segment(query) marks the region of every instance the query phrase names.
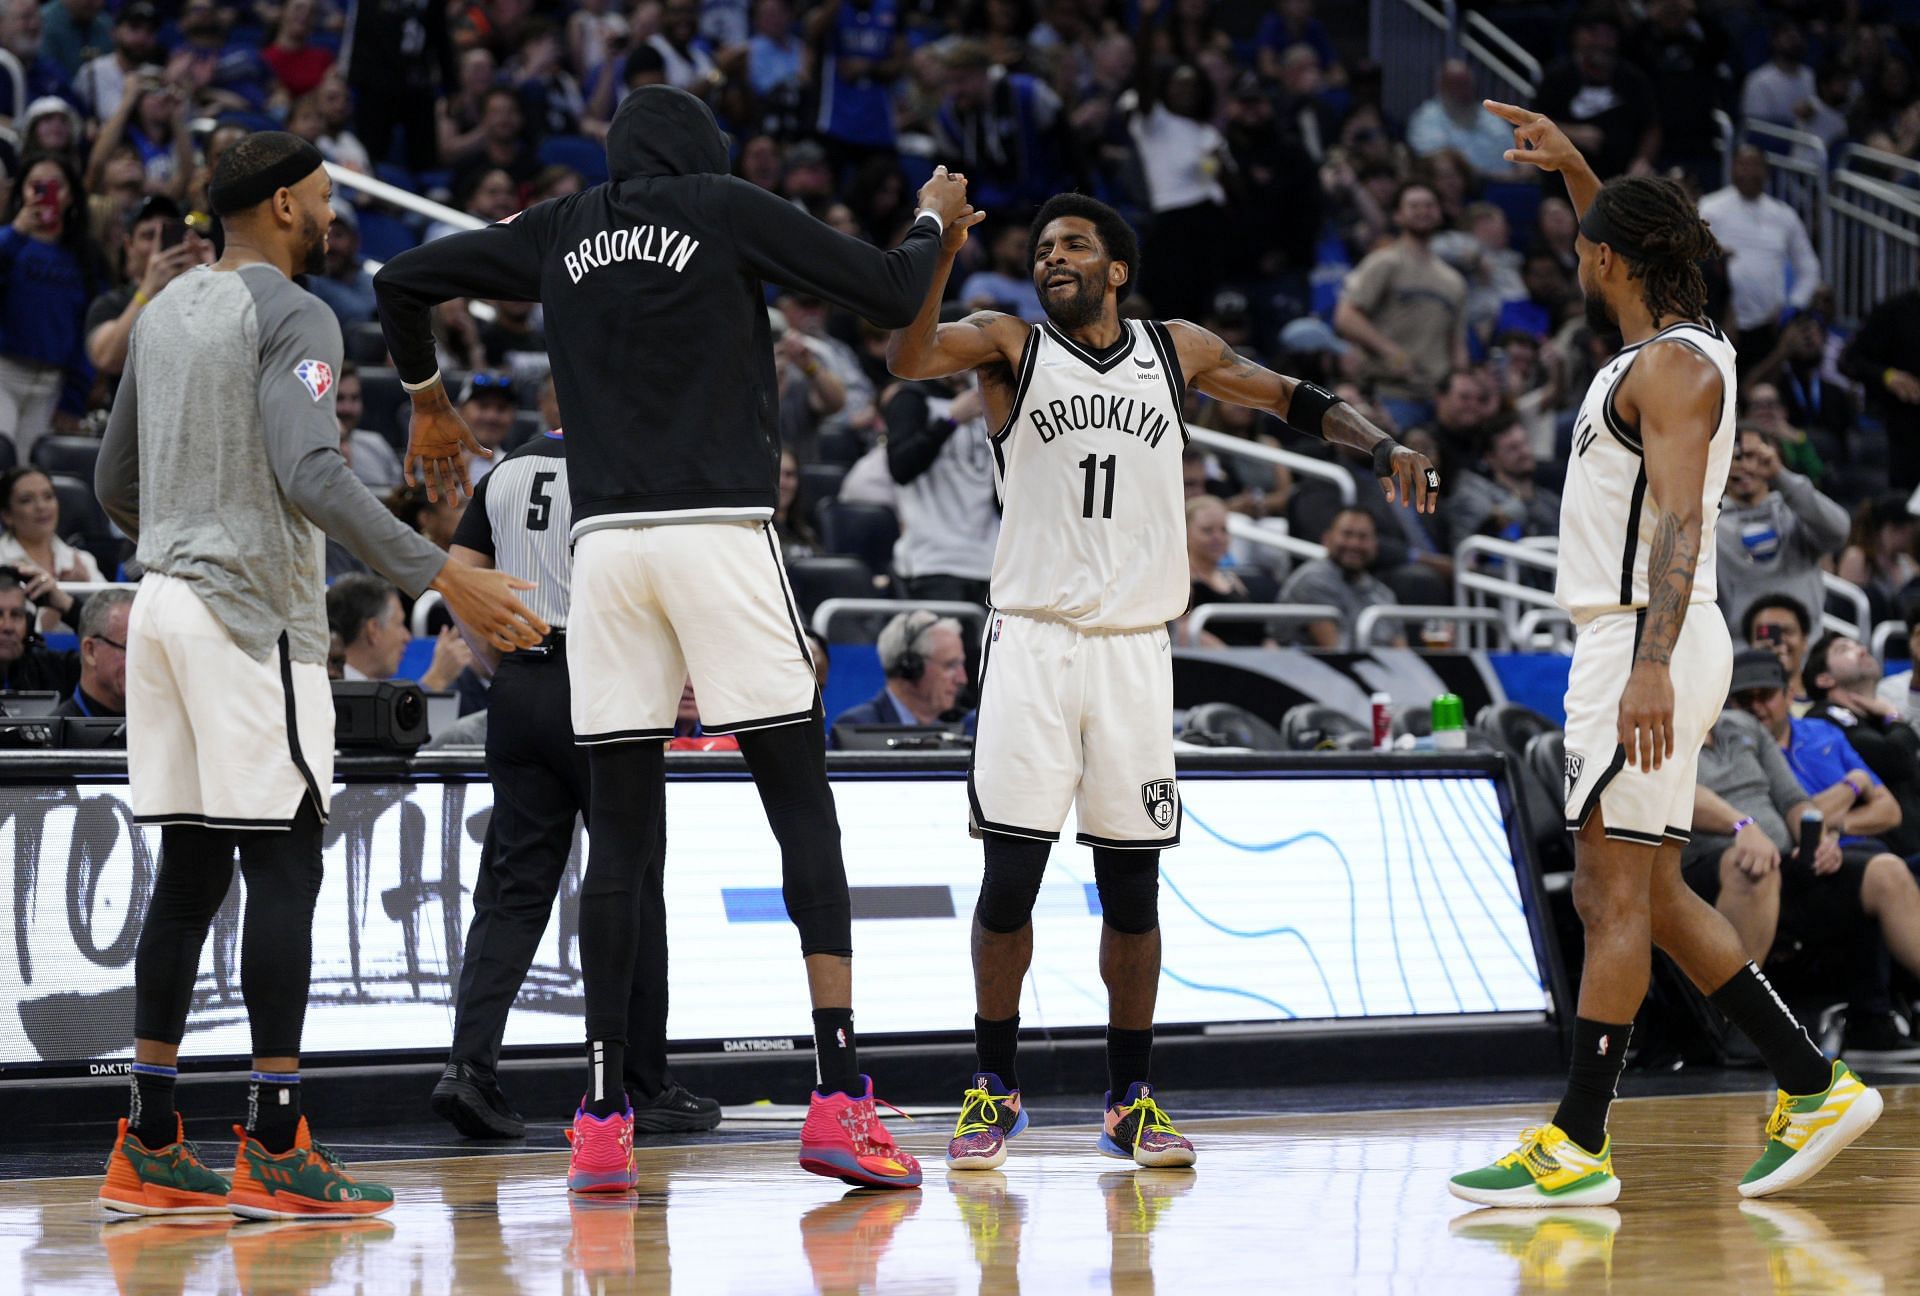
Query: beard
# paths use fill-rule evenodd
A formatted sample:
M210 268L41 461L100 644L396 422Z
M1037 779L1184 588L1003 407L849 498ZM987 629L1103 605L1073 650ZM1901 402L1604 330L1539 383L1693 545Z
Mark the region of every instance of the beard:
M1076 291L1066 296L1050 293L1042 287L1039 294L1043 308L1049 319L1062 329L1069 332L1089 326L1101 318L1105 295L1103 285L1097 285L1085 279L1078 279Z
M1618 331L1618 325L1608 308L1603 294L1589 293L1584 296L1584 310L1586 323L1591 330L1598 334L1610 334Z
M303 243L302 255L299 259L303 273L309 276L324 275L326 270L327 232L313 216L303 213L301 231Z

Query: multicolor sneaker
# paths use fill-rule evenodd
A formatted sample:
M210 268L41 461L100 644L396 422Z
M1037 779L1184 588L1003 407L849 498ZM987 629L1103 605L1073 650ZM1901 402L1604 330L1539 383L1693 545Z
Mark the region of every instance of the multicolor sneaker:
M1743 1197L1754 1198L1767 1196L1803 1184L1876 1122L1885 1107L1881 1095L1866 1085L1843 1061L1833 1061L1828 1088L1819 1093L1797 1097L1778 1090L1774 1108L1765 1126L1768 1142L1764 1152L1743 1177L1738 1190Z
M1028 1122L1018 1090L1008 1092L998 1076L992 1073L977 1073L963 1096L963 1106L947 1153L946 1164L951 1171L979 1171L997 1169L1006 1160L1006 1142L1026 1129Z
M844 1093L821 1094L817 1089L811 1095L809 1113L801 1132L800 1166L813 1173L840 1179L856 1187L913 1188L921 1184L921 1167L915 1158L899 1148L877 1114L871 1078L862 1075L863 1093L857 1098Z
M1170 1119L1154 1102L1150 1085L1134 1081L1128 1088L1123 1102L1114 1104L1110 1091L1106 1096L1104 1127L1099 1140L1099 1149L1103 1154L1150 1167L1191 1167L1197 1159L1193 1144L1176 1130Z
M272 1154L240 1125L232 1127L239 1143L229 1199L229 1208L243 1219L264 1220L365 1217L389 1211L394 1202L393 1192L386 1186L354 1180L336 1154L312 1140L307 1120L302 1116L297 1127L294 1146L284 1154Z
M1522 1209L1487 1208L1467 1212L1449 1221L1449 1233L1454 1237L1487 1244L1518 1262L1519 1290L1551 1292L1602 1289L1611 1276L1615 1238L1622 1224L1619 1212L1607 1206L1581 1207Z
M575 1193L626 1193L637 1185L637 1170L634 1159L632 1107L604 1118L587 1114L583 1105L576 1112L572 1126L566 1133L571 1146L568 1174L568 1190Z
M110 1154L98 1200L104 1209L130 1215L183 1215L227 1213L229 1203L229 1182L201 1163L196 1147L184 1137L184 1123L176 1112L176 1140L159 1148L149 1148L130 1130L126 1118L119 1119L116 1141Z
M1525 1208L1609 1205L1619 1197L1620 1183L1612 1172L1610 1134L1598 1154L1588 1152L1552 1123L1524 1130L1518 1147L1489 1166L1452 1177L1448 1188L1455 1197L1484 1206Z

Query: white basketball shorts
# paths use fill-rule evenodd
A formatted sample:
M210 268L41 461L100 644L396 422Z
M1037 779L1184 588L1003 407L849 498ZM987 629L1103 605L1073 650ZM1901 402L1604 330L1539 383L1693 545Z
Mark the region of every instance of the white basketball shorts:
M670 738L686 677L691 676L704 733L728 734L804 721L814 713L818 696L812 661L771 526L749 521L671 524L588 531L575 544L567 644L574 734L581 745Z
M993 611L982 652L979 715L968 785L974 829L1048 841L1057 841L1069 807L1077 807L1078 842L1091 846L1155 849L1178 845L1181 819L1172 742L1173 687L1169 636L1163 626L1128 632L1082 632L1065 623Z
M1732 672L1732 644L1723 616L1712 603L1696 603L1689 608L1669 668L1674 691L1673 752L1655 772L1628 765L1618 734L1618 706L1631 670L1644 613L1604 614L1578 629L1566 697L1565 817L1568 830L1576 832L1599 807L1608 838L1657 845L1665 838L1684 843L1690 839L1699 752L1726 700Z
M290 828L304 798L311 797L323 820L329 811L334 759L334 707L324 664L291 662L284 633L275 652L260 661L246 655L187 582L151 571L144 575L129 614L126 698L129 776L133 809L137 822L245 829Z

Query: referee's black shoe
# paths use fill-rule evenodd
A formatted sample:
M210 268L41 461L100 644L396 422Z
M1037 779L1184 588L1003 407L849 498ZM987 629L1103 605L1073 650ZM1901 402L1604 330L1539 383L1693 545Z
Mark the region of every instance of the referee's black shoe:
M433 1090L430 1105L435 1114L448 1121L463 1135L477 1139L519 1139L525 1136L525 1122L512 1108L499 1088L496 1076L464 1061L449 1060Z
M633 1126L636 1133L671 1133L711 1131L722 1119L721 1105L714 1099L694 1095L677 1081L669 1080L667 1089L650 1099L641 1098L637 1089L630 1084L628 1091L633 1113Z

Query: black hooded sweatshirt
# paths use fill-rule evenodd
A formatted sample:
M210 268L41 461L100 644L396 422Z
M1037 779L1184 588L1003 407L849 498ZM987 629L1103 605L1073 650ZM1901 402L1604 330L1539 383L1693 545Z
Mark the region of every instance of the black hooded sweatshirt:
M422 383L436 373L430 307L456 296L541 302L566 442L575 537L589 530L667 522L769 519L776 503L778 465L778 396L762 278L842 305L884 328L910 324L930 285L941 242L938 221L916 219L898 247L887 253L836 231L779 197L729 174L725 141L708 105L682 90L658 86L638 89L620 105L607 138L611 182L543 203L484 229L447 236L393 258L375 277L380 319L401 380Z

